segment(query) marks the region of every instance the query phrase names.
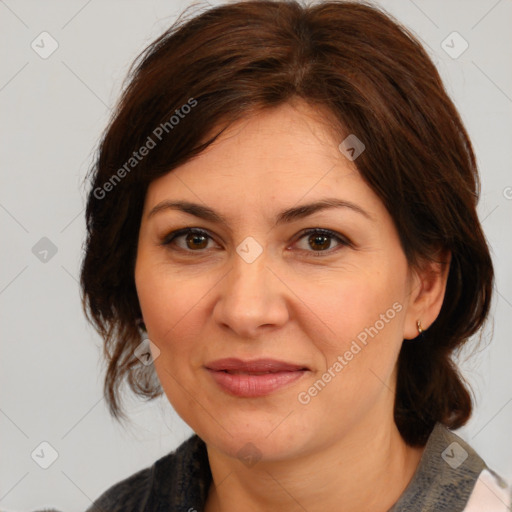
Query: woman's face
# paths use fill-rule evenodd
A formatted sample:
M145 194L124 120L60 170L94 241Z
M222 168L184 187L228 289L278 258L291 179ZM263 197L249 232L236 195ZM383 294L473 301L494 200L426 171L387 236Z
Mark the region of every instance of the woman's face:
M404 337L414 337L415 317L410 305L417 278L409 270L393 221L376 194L364 183L355 166L338 148L339 143L315 109L300 103L265 111L235 124L201 155L151 183L147 192L139 238L135 275L137 291L148 336L160 352L154 363L163 389L176 411L208 445L231 456L253 456L271 460L291 458L330 446L344 438L374 436L383 425L392 425L396 361ZM169 203L186 202L198 205L188 213ZM310 207L325 202L339 201L339 207ZM201 233L181 233L172 239L172 232L194 228Z

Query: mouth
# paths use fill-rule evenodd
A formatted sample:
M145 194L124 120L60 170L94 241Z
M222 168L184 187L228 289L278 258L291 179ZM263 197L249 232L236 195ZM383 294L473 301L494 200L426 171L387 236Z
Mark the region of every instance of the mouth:
M252 361L245 361L233 358L214 361L205 365L216 384L225 392L233 396L251 398L264 396L294 383L310 371L307 366L270 359L260 359Z

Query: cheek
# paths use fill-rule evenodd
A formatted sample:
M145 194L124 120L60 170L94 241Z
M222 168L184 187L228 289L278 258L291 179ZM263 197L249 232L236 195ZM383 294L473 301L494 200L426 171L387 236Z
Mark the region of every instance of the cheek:
M195 411L195 401L190 398L194 393L196 375L194 371L200 365L193 362L199 358L198 342L201 338L200 325L196 317L207 287L201 286L192 279L185 280L169 274L168 270L148 267L144 268L141 264L136 279L138 297L148 332L148 337L158 348L160 352L154 361L154 366L163 390L176 412L187 422L200 413L200 410Z
M184 279L177 270L164 261L160 251L155 251L148 247L149 241L140 240L135 269L135 281L139 302L146 325L152 332L156 340L162 339L162 333L172 328L179 320L185 316L187 311L191 309L195 293L194 280L189 280L187 284Z
M357 409L365 410L381 392L393 388L393 372L403 339L404 303L406 294L405 279L401 279L401 262L397 259L397 266L390 270L381 269L374 272L354 272L351 277L346 276L337 283L324 287L322 294L315 295L316 303L312 305L322 322L329 327L329 336L320 338L311 328L307 334L322 354L325 367L314 377L329 381L324 390L321 383L316 387L322 390L323 399L317 400L318 404L325 400L330 403L336 403L345 411L351 410L354 415Z
M180 281L158 273L154 272L145 274L139 282L137 289L140 305L150 337L162 345L161 350L166 348L176 339L182 339L183 334L176 335L194 313L194 308L197 308L205 289L204 287L195 286L193 281L186 286Z
M296 398L304 415L304 424L314 423L328 411L331 421L323 427L334 435L342 425L351 425L361 421L367 412L377 407L392 409L394 397L394 370L401 344L404 309L399 291L382 281L377 285L375 279L364 282L346 282L338 292L330 294L331 300L323 299L317 303L319 310L323 309L322 321L333 331L326 340L310 331L309 336L322 356L324 366L299 390L301 394Z
M343 351L354 340L358 340L363 344L370 339L389 339L401 341L402 317L401 313L404 309L405 280L400 280L400 268L394 272L385 269L365 272L359 270L322 283L317 281L317 291L305 295L308 308L315 313L317 318L316 326L328 335L322 338L315 334L314 322L309 322L310 335L311 339L323 340L321 350L330 352L335 351ZM310 311L308 317L313 318Z

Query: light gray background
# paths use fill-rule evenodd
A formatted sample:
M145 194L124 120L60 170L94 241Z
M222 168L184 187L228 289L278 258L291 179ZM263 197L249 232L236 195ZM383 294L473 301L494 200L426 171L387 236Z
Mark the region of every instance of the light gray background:
M0 427L1 431L0 510L27 511L51 505L65 512L82 511L107 487L147 466L178 445L192 433L172 409L165 398L148 405L133 399L129 404L133 424L125 430L109 418L102 395L101 341L85 320L80 305L77 281L84 233L84 190L81 185L97 142L118 94L129 64L146 45L167 28L188 3L175 1L115 1L111 0L35 1L0 0L0 32L2 59L0 78L2 186L0 190L0 219L2 231L2 263L0 271L2 354L0 365ZM494 330L491 344L491 324L485 331L481 351L462 361L463 372L474 389L478 404L471 422L459 431L495 470L512 480L512 417L511 350L512 310L511 260L512 176L510 170L512 139L512 31L512 2L508 0L435 0L378 1L421 38L437 65L472 137L478 158L483 184L479 213L493 252L497 275L497 291L493 308ZM30 456L43 440L53 445L59 456L45 471ZM45 60L30 47L43 30L49 32L60 47ZM468 50L453 60L440 45L455 30L470 44ZM42 263L31 249L44 236L57 247L57 253Z

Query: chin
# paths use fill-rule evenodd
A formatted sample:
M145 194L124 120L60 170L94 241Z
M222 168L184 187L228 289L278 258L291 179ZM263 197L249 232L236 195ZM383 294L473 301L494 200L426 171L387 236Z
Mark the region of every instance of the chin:
M207 444L231 457L240 459L243 463L246 460L276 461L293 458L312 448L312 436L301 426L296 425L291 422L286 424L287 418L280 425L278 420L274 422L274 426L270 427L267 421L255 419L248 422L246 418L241 424L231 426L227 431L220 427L214 429L211 422L203 428L194 429L197 433Z

